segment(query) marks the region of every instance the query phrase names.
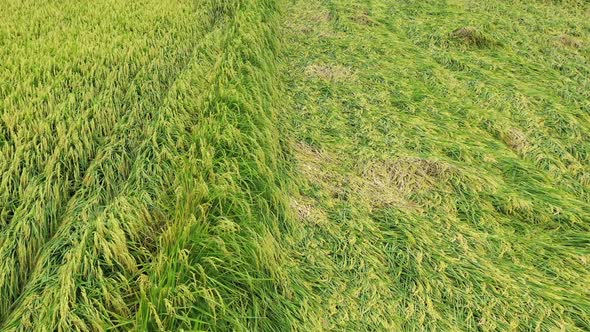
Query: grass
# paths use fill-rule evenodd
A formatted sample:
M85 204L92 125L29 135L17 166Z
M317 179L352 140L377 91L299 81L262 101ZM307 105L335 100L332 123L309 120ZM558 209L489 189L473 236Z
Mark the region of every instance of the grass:
M24 0L0 8L0 308L0 331L178 331L229 331L549 330L590 331L590 115L589 110L590 6L582 1L436 1L278 0L126 1L118 0L43 2Z

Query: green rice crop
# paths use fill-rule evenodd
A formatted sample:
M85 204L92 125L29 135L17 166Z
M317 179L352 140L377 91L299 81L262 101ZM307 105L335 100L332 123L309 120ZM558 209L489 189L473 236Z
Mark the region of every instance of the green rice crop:
M63 3L50 1L41 6L29 1L3 11L3 32L15 39L2 49L9 58L2 79L2 225L0 241L0 316L2 330L101 330L113 328L125 330L227 329L248 330L292 325L296 302L283 298L299 292L287 282L277 241L286 218L286 196L282 194L279 139L273 124L273 89L275 37L273 33L275 3L259 1L143 2L108 1ZM44 25L32 31L29 25L37 15Z
M282 117L291 124L293 155L302 179L293 203L305 227L299 241L299 251L308 253L301 264L318 273L318 288L328 330L535 331L586 331L590 329L590 167L590 65L590 6L584 1L393 1L320 0L292 2L283 25L285 56L282 68L291 105Z
M590 331L590 34L590 5L584 1L360 0L156 0L39 1L3 1L0 7L0 331L350 331L445 330Z

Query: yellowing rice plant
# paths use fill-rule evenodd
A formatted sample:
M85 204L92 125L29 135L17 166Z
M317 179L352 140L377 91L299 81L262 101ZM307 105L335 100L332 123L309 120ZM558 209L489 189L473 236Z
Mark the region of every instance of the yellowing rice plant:
M590 331L590 29L590 4L584 1L426 0L176 0L16 1L0 0L0 331Z

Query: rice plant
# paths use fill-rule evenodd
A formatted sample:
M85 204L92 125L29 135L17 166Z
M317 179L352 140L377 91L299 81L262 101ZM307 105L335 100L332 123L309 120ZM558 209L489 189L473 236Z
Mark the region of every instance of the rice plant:
M311 0L37 1L3 1L0 7L0 331L254 331L539 330L590 331L590 66L590 5L583 1L501 1Z

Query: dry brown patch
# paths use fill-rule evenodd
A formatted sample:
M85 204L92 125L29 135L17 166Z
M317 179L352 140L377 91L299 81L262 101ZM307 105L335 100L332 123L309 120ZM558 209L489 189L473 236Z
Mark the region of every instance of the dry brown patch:
M311 64L306 68L305 73L310 76L314 76L323 79L333 81L340 81L352 78L352 71L350 68L339 65L315 64Z
M296 154L300 172L312 183L320 184L324 188L333 196L337 197L343 195L343 184L345 181L345 176L336 171L332 170L334 166L339 164L340 162L336 156L327 152L312 147L304 143L300 142L295 145L294 150Z
M302 222L310 223L315 225L322 224L327 222L328 218L326 214L322 209L317 206L317 202L313 199L309 197L301 196L296 199L294 197L291 201L291 207L294 212L296 212L298 220Z
M463 27L452 31L451 35L453 38L461 41L466 44L470 45L474 45L480 47L487 46L491 44L491 40L482 33L473 27Z
M314 11L314 12L310 17L310 21L316 23L326 23L331 21L332 17L330 13L328 11L324 10L320 10L318 11Z
M301 170L306 173L310 173L315 175L319 175L325 171L325 166L330 164L334 162L335 157L318 148L313 147L303 142L299 142L295 144L294 148Z
M391 161L387 161L371 163L363 174L371 178L376 182L380 182L396 188L400 191L407 193L423 189L432 185L434 180L441 177L449 172L450 166L444 162L414 157L406 157Z
M580 41L573 37L565 34L562 34L556 38L557 43L560 45L572 48L579 48L583 45Z
M372 209L380 209L388 207L395 207L400 209L416 211L420 208L416 203L409 200L406 194L400 191L394 186L389 185L387 181L383 181L380 179L369 179L361 177L356 177L353 186L354 191L358 194L360 199L367 202Z
M339 196L343 190L342 184L344 176L333 170L334 166L340 164L335 156L331 154L302 142L297 142L293 147L297 160L299 170L311 184L318 184L332 196ZM293 211L297 213L297 216L300 221L315 224L319 224L327 222L328 218L325 212L318 204L315 199L305 196L300 196L291 200L291 207Z
M352 20L356 23L361 25L372 26L376 25L376 22L368 15L369 14L365 12L361 14L353 17L352 16Z
M336 155L316 149L304 143L297 143L294 147L297 157L299 170L307 179L311 183L320 185L328 194L337 199L352 200L359 203L364 201L370 209L378 209L386 207L395 207L406 210L421 211L421 205L414 201L411 195L429 190L447 182L452 176L462 176L456 168L446 162L415 157L404 157L393 160L372 160L365 163L348 173L342 173L342 161L338 159ZM312 199L299 199L292 205L301 220L322 220L321 209L316 207L316 202Z
M507 145L511 147L514 150L520 153L526 152L530 145L526 136L520 129L514 128L510 128L506 134L504 139Z
M448 178L455 171L452 166L444 162L414 157L405 157L392 161L372 161L363 166L361 174L364 184L363 192L365 196L370 197L373 201L373 206L379 207L389 205L415 210L419 208L418 204L410 200L410 195L414 193L420 192L434 187L438 181Z
M577 172L576 176L578 180L583 186L590 187L590 171L588 168L584 168Z
M314 34L314 33L321 37L328 37L331 35L329 23L332 19L330 12L322 8L312 8L307 11L300 14L300 16L296 19L285 22L287 27L291 31L295 31L307 35Z

